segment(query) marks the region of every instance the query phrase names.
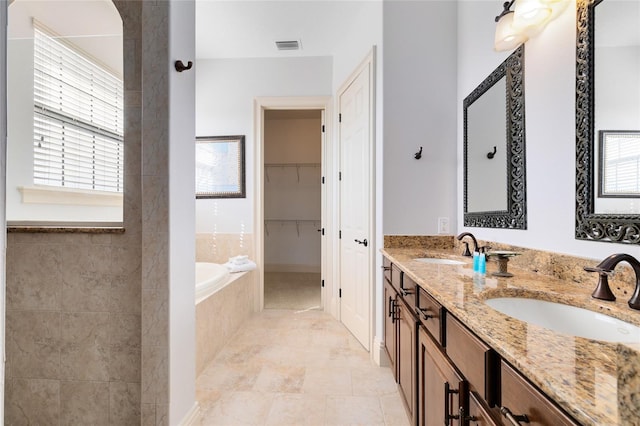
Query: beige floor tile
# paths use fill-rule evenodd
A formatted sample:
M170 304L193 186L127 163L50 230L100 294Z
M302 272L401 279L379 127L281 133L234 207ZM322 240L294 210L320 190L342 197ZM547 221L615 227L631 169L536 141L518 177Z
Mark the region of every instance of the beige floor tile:
M252 425L263 425L270 411L272 403L274 399L274 394L269 393L237 391L226 393L213 405L204 412L202 418L202 426L213 426L220 425L229 426Z
M307 369L303 385L302 392L306 394L325 395L351 395L352 391L350 369L343 367L321 367L313 369Z
M408 426L408 420L389 367L378 368L371 362L369 354L341 323L325 312L314 310L309 311L277 310L273 309L254 315L197 379L197 398L201 408L202 426L225 425L230 426L255 424L288 426L309 425L317 426L358 425Z
M304 367L276 366L265 366L256 379L253 388L254 391L278 393L300 393L301 391L306 371Z
M297 394L283 394L281 395L276 395L269 414L266 421L266 426L317 426L325 424L325 396Z
M385 424L387 426L411 426L402 401L400 395L396 392L395 394L391 394L380 397L380 400L384 416Z
M397 385L389 368L387 367L379 367L374 364L369 366L356 367L351 370L353 395L360 396L375 396L396 395L398 391Z
M361 396L348 396L344 397L332 396L328 396L326 403L326 425L364 425L369 426L384 425L384 418L379 397Z

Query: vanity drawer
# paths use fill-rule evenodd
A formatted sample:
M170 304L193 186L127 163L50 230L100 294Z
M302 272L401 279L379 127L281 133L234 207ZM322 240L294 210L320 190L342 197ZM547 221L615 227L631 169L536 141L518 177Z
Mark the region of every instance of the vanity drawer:
M477 337L452 315L446 315L446 353L468 381L471 389L477 392L491 407L495 403L496 397L497 382L495 379L497 375L497 355L493 350Z
M399 269L395 264L391 264L391 283L394 289L399 293L401 288L404 272Z
M386 257L383 256L383 275L386 280L390 282L391 282L391 269L392 265L390 260Z
M443 331L444 309L439 303L422 288L418 287L418 293L416 299L416 314L418 315L420 323L422 324L436 341L442 345L444 345L444 335Z
M404 299L412 306L415 304L414 299L416 290L418 287L415 281L409 277L406 273L403 273L403 277L401 281L401 286L399 292Z
M503 360L501 363L501 406L500 410L504 416L507 409L514 416L526 415L528 419L527 425L552 425L556 426L567 425L575 426L579 425L560 409L543 394Z

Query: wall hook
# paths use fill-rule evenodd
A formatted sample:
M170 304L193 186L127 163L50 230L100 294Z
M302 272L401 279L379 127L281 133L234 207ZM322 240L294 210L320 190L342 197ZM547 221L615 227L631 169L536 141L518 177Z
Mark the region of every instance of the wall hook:
M420 149L414 156L415 159L420 159L422 155L422 153L423 147L420 147Z
M487 153L487 158L489 159L493 159L497 151L497 147L495 145L493 148L493 152L491 152Z
M177 60L176 62L175 60L175 67L176 71L181 72L191 69L193 65L193 63L192 61L188 61L187 65L185 66L183 62L181 60Z

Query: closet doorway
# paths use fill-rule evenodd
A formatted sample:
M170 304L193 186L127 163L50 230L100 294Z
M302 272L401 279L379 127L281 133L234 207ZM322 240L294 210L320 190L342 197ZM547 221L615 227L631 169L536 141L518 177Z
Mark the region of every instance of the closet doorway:
M323 309L322 293L322 187L323 111L319 109L275 109L264 111L264 274L264 309L289 309L298 310Z

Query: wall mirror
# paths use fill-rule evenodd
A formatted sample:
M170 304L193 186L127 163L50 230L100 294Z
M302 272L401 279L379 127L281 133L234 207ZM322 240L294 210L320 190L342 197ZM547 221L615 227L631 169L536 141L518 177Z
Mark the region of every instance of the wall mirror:
M526 229L525 122L524 95L524 45L521 45L482 82L463 102L464 116L464 226L475 227Z
M576 239L635 244L640 243L640 94L640 0L581 0L577 6L576 124Z
M245 135L225 136L196 137L196 168L195 172L196 182L196 198L246 198L245 181Z

